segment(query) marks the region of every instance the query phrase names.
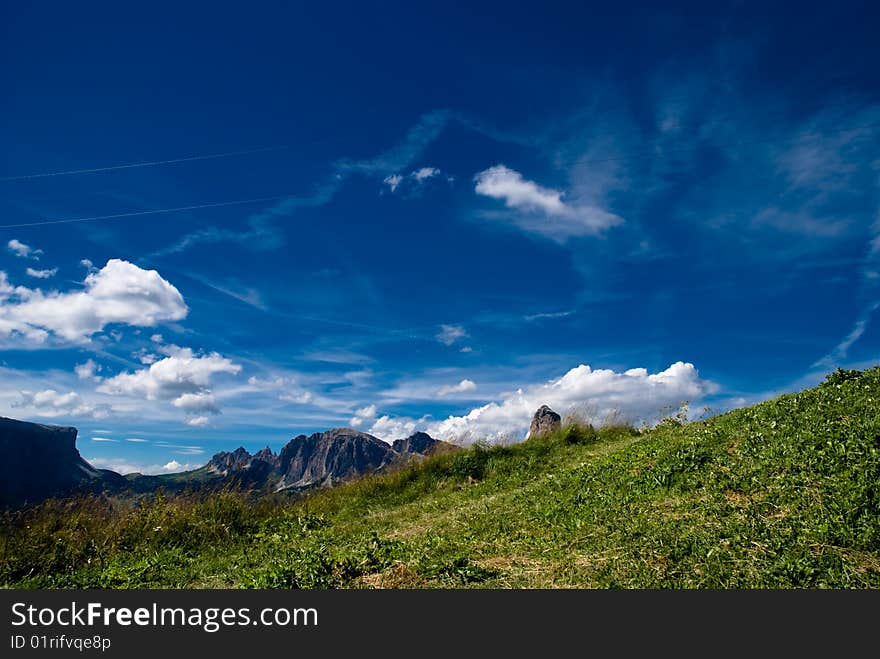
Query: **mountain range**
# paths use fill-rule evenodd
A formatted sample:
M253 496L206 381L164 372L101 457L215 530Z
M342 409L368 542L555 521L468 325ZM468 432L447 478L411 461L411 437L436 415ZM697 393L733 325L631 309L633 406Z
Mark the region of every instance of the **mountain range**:
M340 483L422 459L436 452L458 450L459 446L432 438L420 431L390 444L369 434L349 428L337 428L308 435L297 435L276 454L268 446L252 455L243 447L215 454L205 465L196 470L162 475L131 474L123 476L113 471L95 468L82 458L76 447L77 428L71 427L44 425L0 417L0 447L5 458L0 464L0 505L22 505L51 497L91 492L124 493L142 493L160 489L177 490L189 489L210 490L230 488L263 492L298 492L317 487L331 487Z

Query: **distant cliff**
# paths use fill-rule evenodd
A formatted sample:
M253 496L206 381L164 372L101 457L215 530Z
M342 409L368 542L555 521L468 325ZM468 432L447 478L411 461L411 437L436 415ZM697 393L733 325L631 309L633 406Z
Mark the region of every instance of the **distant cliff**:
M120 487L125 485L124 479L114 472L95 468L83 459L76 447L77 429L72 427L55 426L32 423L0 417L0 448L3 458L0 462L0 505L15 505L78 492L100 490L107 486Z

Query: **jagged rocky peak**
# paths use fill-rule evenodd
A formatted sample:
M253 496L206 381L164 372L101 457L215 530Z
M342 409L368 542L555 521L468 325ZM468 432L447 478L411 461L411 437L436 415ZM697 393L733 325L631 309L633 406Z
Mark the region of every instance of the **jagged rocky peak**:
M394 451L400 454L409 454L428 455L434 452L438 446L446 443L439 440L434 439L424 432L417 432L404 439L393 440L392 447Z
M558 430L561 426L561 417L547 405L542 405L535 413L531 422L529 433L529 437L534 437L542 435Z
M355 477L375 472L391 463L398 456L389 444L369 434L349 428L335 428L308 436L300 435L292 439L282 450L279 457L279 469L282 474L277 489L303 488L318 486L330 486Z
M252 460L250 453L243 447L240 447L231 452L219 452L212 457L207 466L210 470L223 475L246 468Z
M253 459L254 461L259 460L266 462L270 464L274 464L278 462L278 456L273 452L269 446L266 446L255 454L254 453Z

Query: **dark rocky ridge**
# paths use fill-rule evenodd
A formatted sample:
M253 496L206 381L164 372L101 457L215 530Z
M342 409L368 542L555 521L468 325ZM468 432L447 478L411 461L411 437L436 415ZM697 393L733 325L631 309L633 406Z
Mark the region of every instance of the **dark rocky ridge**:
M279 457L281 478L275 490L321 486L331 486L337 483L374 472L392 463L397 455L389 444L371 435L348 428L337 428L308 436L300 435L291 440L282 450Z
M232 452L222 452L215 454L207 464L206 467L209 472L224 476L246 469L256 469L265 470L267 466L271 469L277 469L280 459L267 446L252 456L243 446Z
M424 456L430 455L442 446L454 446L444 441L434 439L424 432L417 432L405 439L394 440L392 444L392 448L396 453L403 454L416 454Z
M252 456L242 447L230 453L224 452L216 454L207 465L209 471L235 481L253 485L262 483L264 487L275 491L300 490L315 487L329 487L354 478L377 472L396 464L401 464L413 458L421 459L440 449L455 450L454 445L432 438L424 432L418 432L405 439L395 440L391 445L369 434L349 428L336 428L328 431L294 437L276 457L268 447Z
M0 449L4 458L0 463L0 505L11 505L38 501L54 496L62 496L79 492L100 490L106 487L125 487L125 480L115 472L96 468L83 459L76 447L77 428L38 424L0 417Z
M277 455L267 446L252 456L243 446L231 452L218 452L202 467L193 471L160 475L130 474L124 477L112 471L95 468L82 458L76 447L77 428L36 424L0 417L0 447L5 459L0 464L0 505L17 505L37 502L49 497L88 492L106 492L120 494L146 494L162 489L172 492L189 491L207 493L230 488L262 493L285 491L294 492L316 487L328 487L416 459L420 460L439 450L453 450L458 447L420 432L389 444L369 434L348 428L339 428L293 438Z

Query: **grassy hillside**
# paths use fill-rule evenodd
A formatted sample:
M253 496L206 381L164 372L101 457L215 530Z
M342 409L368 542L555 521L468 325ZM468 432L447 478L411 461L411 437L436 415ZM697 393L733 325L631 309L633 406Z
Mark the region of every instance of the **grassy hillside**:
M687 425L671 419L644 433L626 427L572 428L510 447L480 448L437 457L415 467L313 494L299 501L252 501L230 492L201 501L184 495L137 505L94 499L49 503L3 522L0 584L24 587L267 587L300 588L353 587L674 587L678 588L879 587L880 579L880 367L861 372L837 371L816 388Z

